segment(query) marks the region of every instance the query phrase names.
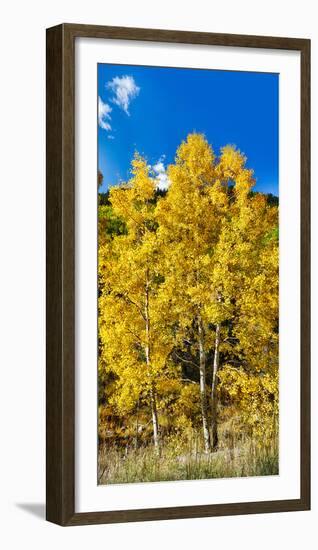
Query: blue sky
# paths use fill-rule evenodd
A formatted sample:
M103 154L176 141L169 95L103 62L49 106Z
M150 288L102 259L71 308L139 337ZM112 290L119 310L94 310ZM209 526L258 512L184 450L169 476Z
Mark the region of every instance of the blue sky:
M163 187L168 183L165 171L168 164L174 161L176 150L189 132L203 132L217 155L223 145L234 144L248 157L247 166L254 169L256 180L255 190L278 195L278 94L279 74L210 70L167 68L103 64L98 64L98 87L99 105L98 128L98 165L104 176L102 191L129 178L130 163L135 151L145 156L158 176L158 184Z

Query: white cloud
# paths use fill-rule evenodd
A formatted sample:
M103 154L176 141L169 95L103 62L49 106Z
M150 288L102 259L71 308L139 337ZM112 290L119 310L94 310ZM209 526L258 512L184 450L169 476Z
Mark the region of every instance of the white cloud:
M164 161L164 157L161 157L157 162L157 163L152 166L152 171L154 172L156 181L157 181L157 188L161 190L167 190L170 184L170 183L164 164L163 159Z
M112 109L108 104L103 102L101 98L99 96L98 101L98 122L100 127L107 131L111 130L111 126L109 122L107 122L111 120L110 111L111 113Z
M107 135L108 139L112 140L115 139L113 135L108 135L108 137Z
M129 114L129 105L132 100L139 94L140 88L136 84L133 77L128 75L120 77L116 76L111 81L107 83L107 87L112 91L114 95L111 99L111 101L125 111L128 116Z

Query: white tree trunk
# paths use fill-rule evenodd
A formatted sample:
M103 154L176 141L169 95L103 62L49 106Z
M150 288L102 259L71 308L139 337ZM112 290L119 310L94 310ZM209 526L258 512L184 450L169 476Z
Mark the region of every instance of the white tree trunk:
M211 397L211 415L212 449L215 450L218 446L218 437L217 414L217 395L216 391L217 387L217 375L219 367L219 358L220 336L220 331L221 327L220 324L216 324L215 344L214 355L212 376Z
M150 369L151 365L150 358L150 327L149 304L149 288L148 273L147 275L145 293L145 317L146 339L145 353L148 372L149 377L151 378L151 374ZM159 452L159 429L157 409L155 388L152 378L150 381L150 399L152 419L153 429L154 448Z
M154 389L152 386L151 391L151 404L152 416L153 432L154 446L157 451L159 451L159 429L158 418L156 402L156 394Z
M204 444L206 453L210 453L211 449L210 436L208 422L208 408L207 403L206 380L206 354L204 346L204 334L201 317L199 315L198 322L199 344L199 356L200 378L200 390L201 410L203 430Z

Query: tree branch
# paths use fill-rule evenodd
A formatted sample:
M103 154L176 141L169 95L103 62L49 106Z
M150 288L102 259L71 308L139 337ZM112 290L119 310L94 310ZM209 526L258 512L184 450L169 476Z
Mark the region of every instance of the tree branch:
M133 331L131 329L127 328L128 332L134 336L141 344L142 342L142 340L140 336Z
M146 319L141 307L138 303L133 300L126 294L124 294L123 297L124 300L133 305L137 308L140 314L145 321L146 321Z
M174 351L174 356L175 354L176 358L185 363L190 364L197 368L198 370L199 368L199 366L197 364L190 360L185 359L180 356L175 352Z
M197 386L198 382L197 382L187 378L181 378L181 382L188 382L194 384L196 384Z

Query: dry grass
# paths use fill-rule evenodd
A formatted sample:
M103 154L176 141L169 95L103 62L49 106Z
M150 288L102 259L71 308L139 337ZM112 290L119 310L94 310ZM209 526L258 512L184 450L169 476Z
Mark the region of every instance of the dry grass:
M99 484L111 484L144 482L186 480L277 475L278 471L278 446L277 441L273 441L268 445L258 444L248 439L233 448L224 448L207 455L197 446L195 438L190 449L189 444L183 446L175 444L173 440L169 441L161 451L159 457L151 446L135 449L120 449L103 447L99 453Z

